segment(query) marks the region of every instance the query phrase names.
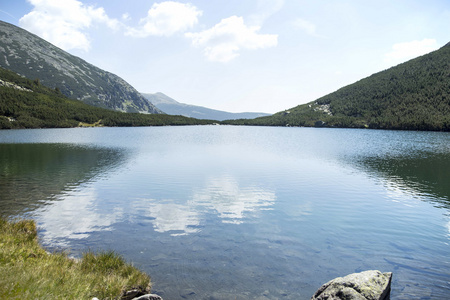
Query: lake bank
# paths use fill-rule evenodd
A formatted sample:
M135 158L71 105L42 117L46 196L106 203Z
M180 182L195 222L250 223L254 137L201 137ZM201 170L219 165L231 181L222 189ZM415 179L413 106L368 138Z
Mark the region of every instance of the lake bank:
M40 299L90 299L94 297L101 299L119 299L123 293L132 288L138 288L145 292L149 292L151 287L150 277L128 263L119 255L111 251L98 253L86 252L81 259L72 259L65 252L49 253L39 245L37 238L37 230L35 222L31 220L9 221L0 217L0 272L5 275L0 280L0 298L5 299L17 298Z
M158 295L150 294L151 285L149 276L124 262L123 258L113 252L103 252L96 254L89 252L85 253L81 259L69 258L66 253L49 253L38 244L36 225L33 220L8 221L0 217L0 236L1 240L0 263L0 271L7 271L6 275L0 282L0 296L6 298L25 297L35 299L56 297L66 299L112 299L131 300L135 299L162 300ZM337 295L346 294L348 299L360 299L360 295L367 296L367 299L389 299L391 277L392 273L382 273L378 271L368 271L358 274L351 274L343 278L337 278L323 285L311 299L323 299L324 295Z

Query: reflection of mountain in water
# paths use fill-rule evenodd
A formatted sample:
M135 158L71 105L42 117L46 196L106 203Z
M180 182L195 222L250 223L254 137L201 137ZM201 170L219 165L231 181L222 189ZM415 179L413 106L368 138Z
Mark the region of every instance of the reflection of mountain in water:
M366 158L360 162L365 169L369 169L370 173L374 173L385 181L388 188L392 190L398 190L405 193L409 193L414 196L424 196L432 201L438 206L450 209L450 186L449 182L450 174L450 153L416 153L416 155L393 157L372 157Z
M16 215L33 210L44 204L44 200L52 198L64 191L70 190L93 177L105 172L125 159L121 150L92 148L68 145L54 144L0 144L0 210L3 215L9 216Z

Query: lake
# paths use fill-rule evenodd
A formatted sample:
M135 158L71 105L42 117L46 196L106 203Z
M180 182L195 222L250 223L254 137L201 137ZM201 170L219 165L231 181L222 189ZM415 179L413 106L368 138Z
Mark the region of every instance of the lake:
M339 129L213 126L187 127L93 128L0 131L0 213L9 217L34 218L38 224L40 242L50 250L68 249L75 258L84 250L113 249L152 277L153 291L168 300L185 299L309 299L322 284L336 277L371 269L393 273L391 299L445 299L450 293L450 133Z

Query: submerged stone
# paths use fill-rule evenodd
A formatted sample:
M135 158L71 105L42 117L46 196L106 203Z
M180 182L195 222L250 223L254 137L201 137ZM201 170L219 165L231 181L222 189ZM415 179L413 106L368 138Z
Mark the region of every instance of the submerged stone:
M374 270L351 274L344 277L339 277L330 281L322 286L313 296L310 300L344 300L342 299L351 300L386 300L390 299L390 289L392 276L392 272L384 273Z

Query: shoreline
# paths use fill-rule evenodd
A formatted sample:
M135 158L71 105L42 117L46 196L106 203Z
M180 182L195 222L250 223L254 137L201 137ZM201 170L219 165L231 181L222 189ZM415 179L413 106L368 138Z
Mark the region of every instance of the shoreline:
M40 299L44 298L63 299L130 299L150 293L151 283L150 276L139 270L130 263L126 262L123 257L112 251L104 251L96 253L86 251L80 259L74 259L64 252L49 253L38 242L36 224L34 220L18 220L10 221L0 216L0 272L7 275L0 282L0 299L21 298Z
M49 253L38 242L36 224L34 220L28 220L8 221L0 216L0 271L7 276L0 280L0 298L7 298L24 297L34 299L46 298L71 299L90 299L94 300L105 299L136 300L163 300L160 296L151 294L151 281L149 276L124 260L123 257L112 251L95 253L86 251L81 258L70 258L66 252ZM316 292L311 299L327 299L331 297L339 297L345 294L346 299L373 299L382 300L389 299L391 284L392 273L382 273L376 270L372 270L336 278L323 285Z

